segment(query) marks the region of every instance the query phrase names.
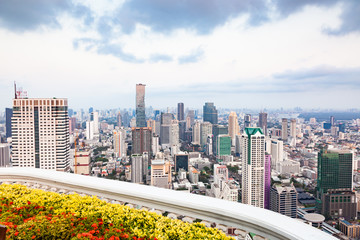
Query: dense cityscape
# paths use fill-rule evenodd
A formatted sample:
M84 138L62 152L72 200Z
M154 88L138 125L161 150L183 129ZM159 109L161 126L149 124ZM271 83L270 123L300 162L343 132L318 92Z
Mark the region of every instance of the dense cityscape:
M355 234L360 228L356 221L360 202L360 175L358 171L360 118L349 119L360 114L349 111L345 118L335 112L304 113L301 109L297 108L290 111L279 110L268 113L265 109L259 113L225 109L218 110L215 103L209 102L204 103L203 109L193 109L181 103L162 111L146 106L146 85L137 83L135 109L120 109L98 110L91 107L87 110L72 110L66 98L28 98L25 91L16 90L12 108L7 108L1 116L1 148L0 161L2 167L26 167L52 170L153 186L237 202L271 210L308 223L344 240L350 230Z

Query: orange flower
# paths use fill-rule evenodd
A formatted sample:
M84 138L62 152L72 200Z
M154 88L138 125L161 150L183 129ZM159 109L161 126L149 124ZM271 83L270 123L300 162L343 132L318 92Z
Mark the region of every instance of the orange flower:
M35 239L37 237L34 235L33 234L32 239Z
M18 236L19 232L15 232L14 235L17 236Z

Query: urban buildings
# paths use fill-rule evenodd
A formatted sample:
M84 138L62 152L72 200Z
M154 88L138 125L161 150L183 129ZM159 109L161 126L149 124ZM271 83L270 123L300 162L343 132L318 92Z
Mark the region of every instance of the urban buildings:
M216 156L218 160L219 158L220 160L221 156L231 155L231 138L229 135L225 135L225 134L223 135L219 135L217 136L216 147Z
M192 129L192 143L195 145L200 145L201 134L200 127L201 126L200 122L196 121L193 126Z
M270 210L277 212L292 218L296 218L297 216L297 192L294 186L292 185L287 186L279 184L274 184L271 189L270 194L271 195L270 202Z
M136 127L146 127L145 104L145 86L147 85L141 84L137 84L136 87Z
M76 160L74 164L74 173L76 174L85 175L89 175L90 173L90 151L77 151L75 154L75 158Z
M120 128L113 131L113 147L114 149L115 157L120 157L118 158L125 157L127 154L127 147L125 142L126 136L126 131L124 128Z
M214 155L218 154L216 153L217 143L217 138L218 136L223 134L227 135L228 133L228 128L225 126L224 125L220 125L216 124L217 125L213 125L212 134L213 132L213 147L212 147Z
M174 167L175 172L178 172L180 168L181 169L185 169L183 170L188 171L189 169L189 155L187 154L176 154L174 157Z
M171 175L171 165L169 161L165 161L164 159L156 159L151 161L151 185L154 186L162 188L170 189L172 184Z
M152 150L152 142L151 144L152 138L152 132L151 128L143 127L139 128L132 128L132 154L142 154L145 152L149 153L151 156Z
M0 167L6 167L10 166L10 144L2 143L0 143Z
M178 103L177 112L177 120L180 121L186 120L184 118L184 103Z
M136 183L143 183L143 162L143 156L140 154L133 154L131 157L131 182Z
M282 126L281 135L282 133L281 137L283 141L287 141L288 137L288 122L287 118L282 118Z
M242 147L242 203L252 205L257 207L264 208L265 174L265 137L261 129L262 128L245 128L241 143Z
M209 122L202 122L200 125L200 145L204 150L205 144L206 146L208 136L210 135L211 137L212 133L212 124Z
M203 107L203 121L206 122L210 122L212 124L217 124L218 122L218 112L214 104L214 103L207 102Z
M246 114L244 118L244 129L250 127L251 127L251 114Z
M269 209L270 209L270 198L271 180L271 155L266 153L265 156L265 168L264 185L265 188L264 193L264 208Z
M291 119L290 122L290 137L292 138L296 138L296 119Z
M232 145L235 146L235 136L240 134L240 129L238 121L237 114L235 112L231 112L229 115L228 126L228 131L231 138Z
M283 141L279 140L271 140L271 154L272 158L271 165L272 169L277 170L278 164L279 163L283 161L284 159Z
M12 129L12 165L16 167L28 167L48 169L60 171L68 171L70 162L69 156L70 148L68 105L67 99L61 99L35 98L33 99L13 99L13 106Z
M5 126L6 138L8 138L12 136L11 129L11 120L13 113L13 109L9 108L6 108L5 111L6 123L5 123L6 125Z
M263 112L262 112L258 114L260 115L259 116L258 127L260 127L263 131L265 136L268 136L267 125L267 113Z

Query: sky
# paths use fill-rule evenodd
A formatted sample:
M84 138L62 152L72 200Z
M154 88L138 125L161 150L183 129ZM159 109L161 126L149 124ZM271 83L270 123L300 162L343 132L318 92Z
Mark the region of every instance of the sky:
M0 108L11 107L14 81L25 90L30 98L50 97L69 98L69 108L87 108L92 106L96 109L123 108L135 108L135 87L137 83L146 84L146 105L155 108L175 107L177 102L183 102L186 108L200 108L207 102L214 102L216 106L224 108L257 108L264 109L300 107L305 109L316 108L327 108L340 109L359 108L360 78L360 0L304 0L300 1L278 0L180 0L176 1L162 0L116 0L88 1L66 0L0 0Z

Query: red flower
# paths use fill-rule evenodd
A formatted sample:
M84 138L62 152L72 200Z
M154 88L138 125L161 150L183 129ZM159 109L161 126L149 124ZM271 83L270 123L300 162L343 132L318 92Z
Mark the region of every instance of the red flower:
M83 236L80 234L81 233L77 234L77 238L79 239Z
M98 222L99 226L103 224L103 222L99 222L99 224Z
M14 235L17 236L18 236L19 232L15 232Z
M92 230L88 233L93 234L95 233L95 230Z
M34 235L33 234L32 239L35 239L37 237Z
M95 223L91 225L92 227L96 229L97 228L97 224Z
M113 223L108 224L112 227L113 225Z
M122 234L121 237L124 238L128 238L130 236L127 234Z
M29 205L32 203L29 201L26 203Z

